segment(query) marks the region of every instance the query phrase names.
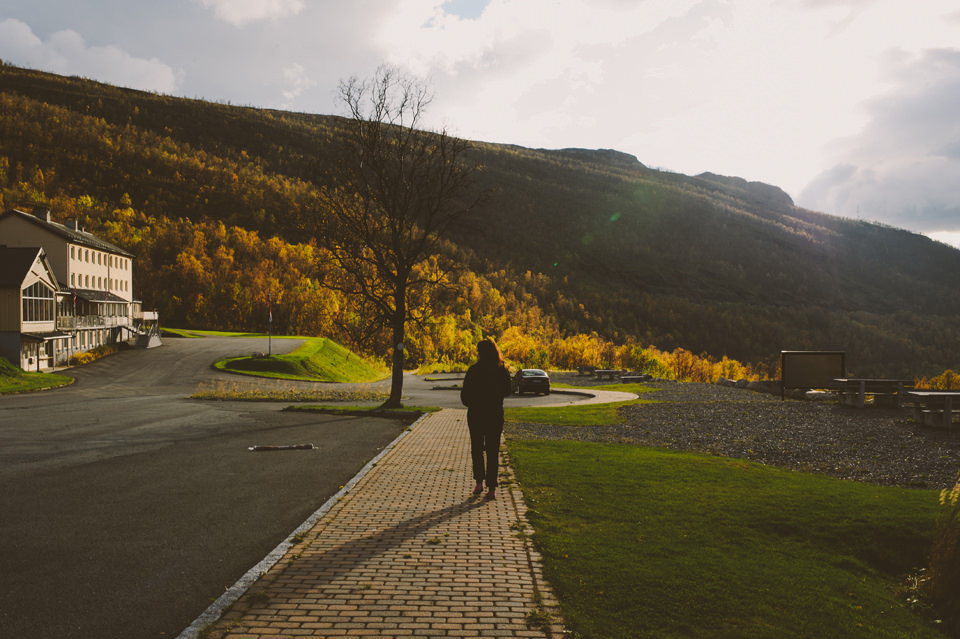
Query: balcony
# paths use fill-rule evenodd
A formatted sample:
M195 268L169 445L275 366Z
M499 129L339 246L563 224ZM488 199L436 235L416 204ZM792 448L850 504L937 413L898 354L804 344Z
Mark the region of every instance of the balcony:
M57 330L66 331L85 329L106 328L110 328L133 325L130 317L123 316L100 316L94 315L72 316L65 315L57 317Z

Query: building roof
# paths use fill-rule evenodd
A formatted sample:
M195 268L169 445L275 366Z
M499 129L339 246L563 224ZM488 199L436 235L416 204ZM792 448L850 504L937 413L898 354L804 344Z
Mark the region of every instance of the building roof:
M3 214L0 218L13 215L47 230L72 243L130 258L135 257L132 253L103 240L80 228L73 228L77 224L67 225L52 221L49 210L35 215L16 209L12 209Z
M84 289L72 287L68 287L61 285L62 289L69 292L71 291L80 299L90 302L99 302L128 303L128 301L111 292L104 291L100 290Z
M42 250L40 247L12 247L0 246L0 288L5 289L20 287Z

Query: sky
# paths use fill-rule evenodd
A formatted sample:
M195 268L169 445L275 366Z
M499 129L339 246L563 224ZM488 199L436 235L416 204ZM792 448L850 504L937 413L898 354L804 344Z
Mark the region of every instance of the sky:
M613 149L634 155L647 166L693 176L706 171L779 186L802 208L908 229L960 247L960 2L949 0L0 0L0 58L7 63L161 93L233 104L323 114L345 114L336 96L340 80L372 77L383 63L426 81L435 93L424 124L471 140L552 149L572 147Z

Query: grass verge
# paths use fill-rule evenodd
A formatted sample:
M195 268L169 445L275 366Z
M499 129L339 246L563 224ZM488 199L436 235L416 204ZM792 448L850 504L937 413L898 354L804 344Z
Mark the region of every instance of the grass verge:
M246 356L221 360L214 364L217 368L235 373L263 377L294 380L351 383L372 382L383 378L389 373L384 367L364 359L345 348L326 338L308 338L305 342L291 353L261 357Z
M937 509L937 492L882 487L781 470L739 460L628 446L559 441L508 441L508 452L529 506L535 541L543 557L545 575L555 590L572 636L585 639L651 637L718 637L919 638L944 636L930 621L908 607L902 577L925 562Z
M417 375L447 374L458 374L462 375L466 370L469 365L461 363L431 363L421 365L416 372Z
M165 327L161 329L161 337L191 338L214 337L241 337L266 338L271 337L266 333L259 333L192 329L182 329ZM300 336L283 336L273 335L271 339L305 339Z
M0 394L8 394L37 391L55 388L71 384L76 380L72 377L50 373L34 372L26 372L10 363L7 359L0 357Z
M507 421L530 423L542 423L566 426L594 426L615 424L620 422L619 409L626 405L642 403L650 403L657 400L636 399L628 401L605 404L589 404L553 407L510 407L505 409L505 416ZM636 384L602 386L602 390L611 390L634 393L640 395L658 390Z
M368 402L382 404L390 396L386 393L368 388L353 388L346 390L333 385L326 385L320 388L294 389L283 387L281 383L257 378L252 385L235 382L226 382L218 380L213 382L201 382L190 398L204 400L237 401L304 402Z

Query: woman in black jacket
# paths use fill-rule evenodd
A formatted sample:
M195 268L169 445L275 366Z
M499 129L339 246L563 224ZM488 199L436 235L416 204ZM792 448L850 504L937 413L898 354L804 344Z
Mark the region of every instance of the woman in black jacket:
M470 433L473 474L476 484L473 494L478 496L483 490L485 480L488 491L487 497L494 500L498 483L500 441L504 422L503 399L511 393L511 380L498 347L491 339L483 339L477 345L478 361L467 369L461 392L461 401L467 408L467 420Z

